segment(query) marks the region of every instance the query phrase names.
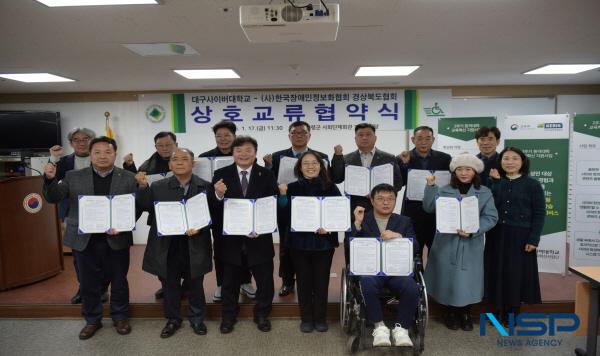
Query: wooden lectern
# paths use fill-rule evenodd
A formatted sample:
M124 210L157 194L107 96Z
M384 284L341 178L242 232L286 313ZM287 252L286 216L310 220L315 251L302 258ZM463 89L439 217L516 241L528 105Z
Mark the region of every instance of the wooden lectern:
M36 282L58 274L64 269L60 236L60 226L58 221L56 205L47 203L42 196L43 177L38 176L34 177L17 177L0 181L0 291Z

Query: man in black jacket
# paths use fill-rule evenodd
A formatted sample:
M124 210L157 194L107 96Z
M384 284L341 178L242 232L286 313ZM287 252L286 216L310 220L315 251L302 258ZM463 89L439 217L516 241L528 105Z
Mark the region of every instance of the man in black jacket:
M435 140L432 128L425 126L421 126L414 129L411 140L416 147L410 151L404 151L398 157L398 162L401 168L403 179L406 183L409 169L414 169L434 171L436 170L449 171L449 165L452 157L444 152L432 150L432 146ZM435 231L436 221L435 214L426 213L423 209L422 201L415 201L406 199L403 204L402 208L403 212L402 214L411 218L415 229L417 239L419 243L419 254L421 254L425 245L430 249L435 235Z
M303 153L310 150L315 153L329 165L329 160L327 154L310 149L308 145L311 136L309 124L303 121L296 121L289 125L288 132L289 139L292 145L290 148L266 155L263 158L266 168L270 168L277 180L279 176L281 157L297 158ZM278 217L279 245L279 258L280 262L279 269L279 275L282 279L282 285L279 291L279 296L286 296L294 292L294 271L292 261L289 255L289 248L286 247L287 235L289 228L282 218ZM278 182L281 183L290 183L288 182Z
M476 156L484 162L484 169L480 175L482 184L487 185L489 174L491 169L498 169L498 153L496 149L500 141L501 134L499 129L496 126L490 127L483 126L476 132L475 137L480 152Z
M256 304L254 308L254 320L260 331L267 332L271 330L271 324L268 317L272 308L272 302L274 294L273 269L273 261L274 253L272 233L247 236L235 235L219 236L222 245L219 253L219 257L223 264L222 307L222 321L220 327L221 333L229 333L233 330L239 310L238 297L242 277L245 267L249 267L255 279L257 287L256 294ZM217 203L213 232L223 230L223 200L227 198L248 199L255 199L278 195L278 187L271 171L256 164L257 141L247 136L238 136L233 144L233 155L235 163L215 171L213 181Z

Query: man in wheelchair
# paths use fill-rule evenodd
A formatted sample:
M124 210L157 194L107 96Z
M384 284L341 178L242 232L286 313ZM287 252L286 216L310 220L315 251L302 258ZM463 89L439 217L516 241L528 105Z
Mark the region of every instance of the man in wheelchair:
M419 303L419 290L416 282L411 276L361 276L359 283L365 306L367 319L374 325L373 342L373 347L391 346L390 333L383 320L383 311L380 299L381 290L385 287L400 301L396 306L395 326L391 331L393 346L413 346L408 331L412 324L415 313ZM391 185L385 184L379 184L372 189L370 196L373 209L365 213L365 207L357 206L354 211L354 222L351 233L351 237L380 237L385 240L415 236L410 218L393 213L396 203L397 193Z

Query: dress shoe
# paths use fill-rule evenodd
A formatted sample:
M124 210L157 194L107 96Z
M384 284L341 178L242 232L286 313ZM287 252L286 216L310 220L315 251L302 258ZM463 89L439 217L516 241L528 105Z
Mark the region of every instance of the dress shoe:
M313 332L314 328L314 326L312 322L301 322L300 327L300 331L304 333L309 333Z
M462 313L460 317L460 328L465 331L472 331L473 329L473 323L470 314L466 313Z
M271 329L271 324L270 322L267 318L263 317L256 317L255 316L254 321L257 325L257 327L260 331L265 332L269 332Z
M82 300L81 294L79 288L78 290L74 296L70 299L70 303L73 304L81 304Z
M79 339L84 340L91 338L96 332L97 331L102 328L103 325L101 323L97 324L89 324L84 327L80 332L79 335Z
M124 320L120 320L113 322L113 324L117 332L121 335L126 335L130 333L131 331L131 327L127 319L122 319Z
M164 297L164 293L162 288L159 289L154 293L155 299L162 299Z
M294 293L294 287L292 284L291 286L283 285L280 289L278 293L279 296L286 296L292 293Z
M171 321L168 321L165 326L162 330L160 336L162 338L168 338L175 334L175 333L181 326L182 325Z
M104 291L104 292L101 297L101 302L104 303L108 302L109 300L109 295L108 291Z
M206 325L202 322L196 323L198 324L191 323L191 326L194 332L195 333L199 335L206 335L207 333L207 329Z
M222 321L220 325L219 329L222 334L226 334L231 333L234 329L235 321Z
M323 322L316 322L315 325L315 330L319 332L324 332L328 331L328 323L325 321L321 321Z
M451 330L458 330L460 326L459 321L457 315L453 312L448 312L444 317L444 322L447 328Z

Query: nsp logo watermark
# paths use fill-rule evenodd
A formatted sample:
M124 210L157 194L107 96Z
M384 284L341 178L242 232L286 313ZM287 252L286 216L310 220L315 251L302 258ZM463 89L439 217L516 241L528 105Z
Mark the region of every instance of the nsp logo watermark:
M511 312L508 316L507 328L504 328L492 313L480 313L480 336L486 336L486 318L491 322L501 336L505 337L512 336L542 336L544 335L553 336L558 332L573 332L579 327L580 321L577 315L573 313L553 313L549 314L539 313L521 313L516 316ZM563 321L571 321L570 325L557 325L558 320ZM521 327L517 330L515 330L516 327Z

